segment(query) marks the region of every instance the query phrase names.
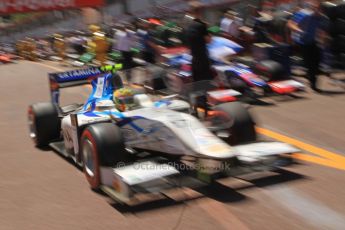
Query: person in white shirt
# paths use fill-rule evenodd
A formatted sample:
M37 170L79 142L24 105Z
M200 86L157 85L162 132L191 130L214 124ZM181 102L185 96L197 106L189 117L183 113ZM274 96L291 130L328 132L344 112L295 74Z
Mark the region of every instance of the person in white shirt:
M123 25L121 25L117 31L115 33L114 37L116 41L116 50L120 51L122 55L123 67L124 70L128 70L126 71L127 75L127 78L130 78L130 70L133 66L133 60L131 48L133 48L135 40L135 32L128 29Z
M242 21L240 18L236 17L236 13L232 11L227 11L229 12L225 13L224 17L221 21L220 23L220 27L221 31L228 34L232 37L236 39L239 39L241 33L239 28L243 25Z
M129 30L123 25L119 27L119 28L115 33L116 45L116 49L122 52L129 52L131 49L133 45L134 36L135 36L134 32Z

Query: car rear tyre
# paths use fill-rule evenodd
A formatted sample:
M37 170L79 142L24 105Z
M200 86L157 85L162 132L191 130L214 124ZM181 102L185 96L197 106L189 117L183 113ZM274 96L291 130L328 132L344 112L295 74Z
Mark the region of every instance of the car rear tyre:
M37 103L29 106L28 111L28 116L30 136L34 142L37 147L44 147L48 145L52 141L60 138L60 122L58 116L58 112L56 106L52 103L46 102L48 103Z
M268 81L277 80L282 80L287 78L286 70L284 70L284 66L279 63L275 61L271 60L266 60L258 62L255 66L254 69L257 74L262 76L264 80Z
M146 69L148 74L148 78L145 83L145 86L155 91L157 90L161 90L166 88L166 86L163 79L166 74L166 72L163 68L156 65L150 65L146 67Z
M223 122L220 124L229 135L223 139L228 143L232 145L236 145L256 141L255 123L252 118L250 114L247 110L241 103L237 102L232 102L230 103L226 103L215 106L214 110L215 114Z
M123 165L129 161L129 156L127 150L126 152L124 141L121 132L119 128L113 124L109 123L100 123L98 124L91 125L84 130L80 142L81 146L81 150L83 162L83 167L84 173L90 185L93 190L97 190L101 184L101 180L100 169L101 166L108 167L118 167L120 163Z

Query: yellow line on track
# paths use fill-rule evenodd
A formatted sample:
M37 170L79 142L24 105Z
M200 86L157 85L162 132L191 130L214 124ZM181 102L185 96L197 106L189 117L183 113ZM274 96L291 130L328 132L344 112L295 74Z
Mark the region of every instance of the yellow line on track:
M341 170L345 170L345 165L341 163L335 162L331 160L326 159L314 156L301 153L295 153L297 154L293 154L293 156L294 158L299 160L306 161L329 167L335 168Z
M296 154L293 156L298 159L332 167L339 169L345 170L345 157L341 155L310 144L305 143L299 140L286 136L264 128L257 127L256 130L258 133L277 140L293 145L298 148L305 151L312 153L318 156L318 157L305 154Z

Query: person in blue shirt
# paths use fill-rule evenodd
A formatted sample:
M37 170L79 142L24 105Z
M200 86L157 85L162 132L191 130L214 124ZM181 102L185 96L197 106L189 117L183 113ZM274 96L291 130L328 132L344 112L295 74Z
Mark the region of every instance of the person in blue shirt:
M315 0L310 0L305 2L303 8L296 12L289 21L287 25L291 31L292 39L295 44L299 46L304 61L311 87L313 90L318 92L320 91L317 86L317 75L319 71L319 67L321 59L321 47L326 39L327 35L328 20L320 11L320 3Z

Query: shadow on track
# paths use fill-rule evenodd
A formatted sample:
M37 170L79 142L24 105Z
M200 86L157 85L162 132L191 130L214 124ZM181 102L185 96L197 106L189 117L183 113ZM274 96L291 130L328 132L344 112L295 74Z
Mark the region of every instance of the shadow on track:
M296 173L283 169L278 169L272 175L263 177L259 175L256 177L251 179L247 179L241 178L243 180L250 183L250 184L244 186L232 188L228 186L221 183L216 182L209 185L196 188L192 189L200 195L198 196L192 196L194 197L185 196L185 199L175 200L172 198L167 196L162 199L147 202L132 206L111 202L110 205L117 211L123 213L121 214L131 213L133 214L148 211L167 207L183 205L187 204L192 201L199 199L208 198L215 200L219 202L228 204L240 202L247 202L251 199L240 193L241 190L244 190L259 187L261 188L291 182L298 180L306 179L308 178L300 174Z
M191 197L183 193L182 188L180 192L182 199L177 200L172 197L168 196L164 196L164 198L138 204L133 206L111 202L110 205L117 211L123 214L130 213L138 213L157 209L188 204L188 202L194 201L198 199L208 198L224 203L232 203L236 202L245 201L247 197L237 192L231 188L223 185L219 183L213 183L212 185L204 186L193 190L200 194Z
M291 182L298 180L304 180L308 179L308 177L282 168L279 168L271 175L263 177L245 178L238 178L240 179L250 183L250 184L243 186L235 188L236 191L239 191L257 187L261 188L280 184Z
M169 194L169 192L162 194L156 198L133 205L127 205L115 202L112 199L109 203L115 210L123 214L130 213L137 213L174 206L185 205L192 201L204 198L208 198L226 204L249 201L249 198L239 192L239 191L259 187L266 187L308 178L305 176L282 168L278 168L273 172L268 172L271 176L264 172L260 173L256 173L254 177L250 175L241 177L235 177L249 183L243 186L237 187L230 187L216 181L210 184L205 184L195 179L188 178L182 179L177 185L176 190L179 195L180 193L179 199L175 199L173 195ZM72 159L67 158L48 147L46 148L38 148L45 152L54 152L61 158L71 165L77 168L82 172L83 171L82 167L76 165ZM188 188L194 190L197 195L189 196L184 193L183 188ZM95 193L102 196L107 197L103 192L96 190ZM153 194L151 198L155 197Z
M324 90L320 89L318 93L322 95L328 96L332 96L343 95L345 94L345 91L338 91L328 90Z

